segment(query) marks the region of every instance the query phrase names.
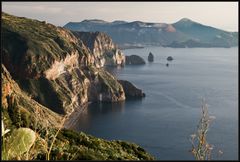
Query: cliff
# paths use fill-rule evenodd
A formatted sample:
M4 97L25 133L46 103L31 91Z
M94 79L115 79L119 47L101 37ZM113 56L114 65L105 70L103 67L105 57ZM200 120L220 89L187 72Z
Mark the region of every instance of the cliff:
M104 65L113 66L119 66L117 65L123 66L125 63L125 57L123 53L121 51L108 35L102 32L81 32L73 31L73 34L78 38L83 41L84 45L89 48L89 49L95 60L95 66L99 67L103 67Z
M48 160L153 160L153 157L143 149L137 145L121 141L108 141L88 135L61 128L65 118L69 114L76 108L80 108L90 101L115 102L125 100L125 94L122 85L111 74L96 66L96 59L80 39L75 37L69 30L49 24L48 23L2 13L2 75L1 73L2 81L2 128L11 129L3 138L6 143L13 138L13 132L19 128L29 128L35 132L36 136L34 143L29 152L23 152L5 160L45 160L50 157ZM2 150L6 148L2 144Z
M139 89L134 85L130 82L125 80L118 80L121 85L122 85L125 92L126 98L128 99L132 99L145 97L145 93L140 89Z
M33 99L32 99L30 95L23 91L21 89L18 85L12 78L12 77L3 64L1 66L2 70L1 79L2 94L1 98L2 102L1 106L2 108L3 121L4 121L6 127L10 128L15 125L17 126L30 127L32 128L37 127L47 127L45 126L59 127L59 123L61 122L62 118L59 114L53 112L46 107L40 104ZM20 116L21 120L18 119L17 116Z
M70 113L76 108L90 101L94 100L103 94L102 101L113 102L123 100L126 98L122 87L115 78L105 71L96 68L95 63L98 61L95 55L91 55L88 49L79 38L77 39L69 30L49 24L48 23L35 20L13 16L3 13L2 16L3 53L3 63L22 89L32 95L35 100L54 111L61 114ZM111 76L106 79L101 79L103 76ZM94 89L98 90L94 93L89 93ZM97 87L95 87L90 83L94 82Z
M7 70L3 64L1 77L2 81L2 106L2 130L6 129L11 131L1 136L5 143L1 145L2 155L2 160L149 160L155 159L143 149L135 144L118 140L109 141L88 135L82 132L78 133L74 131L65 129L61 129L61 124L64 118L58 114L53 112L37 102L28 94L24 92L12 78L10 74ZM8 140L15 138L13 132L19 129L17 128L30 128L36 136L36 138L33 143L28 152L19 153L15 155L7 156L5 150L9 147L4 147L6 143L12 143ZM53 147L51 151L50 146L53 141L53 136L56 136ZM49 150L49 159L47 159L48 152ZM24 136L19 138L24 139ZM13 147L18 147L14 145Z

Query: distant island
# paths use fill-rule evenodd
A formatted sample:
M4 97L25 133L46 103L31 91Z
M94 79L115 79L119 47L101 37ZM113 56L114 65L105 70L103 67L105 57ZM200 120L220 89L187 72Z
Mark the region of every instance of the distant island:
M75 31L98 31L107 33L119 46L124 48L131 47L142 47L150 45L153 46L158 46L178 48L183 48L187 47L191 48L196 47L222 47L227 48L231 47L238 46L238 32L230 32L219 29L209 26L198 23L187 18L184 18L173 24L161 23L153 23L138 21L129 22L123 21L117 21L109 22L102 20L94 19L90 20L86 20L79 22L69 22L63 27Z

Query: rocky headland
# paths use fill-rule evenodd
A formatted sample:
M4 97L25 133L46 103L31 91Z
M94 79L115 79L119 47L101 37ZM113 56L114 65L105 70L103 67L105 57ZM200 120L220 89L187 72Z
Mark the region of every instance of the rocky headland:
M129 99L141 98L145 97L145 93L140 89L139 89L134 85L130 82L125 80L118 80L121 85L122 85L125 92L126 98Z
M82 107L89 102L101 101L104 102L113 102L124 101L126 97L124 89L117 79L101 67L107 64L114 65L122 64L124 57L107 37L98 33L91 33L89 44L87 44L87 40L76 35L80 33L73 33L65 28L57 27L44 21L40 21L26 18L13 16L5 13L2 13L2 84L2 95L3 119L4 127L12 131L22 127L26 127L36 131L38 135L37 139L40 146L32 147L31 155L32 159L39 160L46 160L48 151L43 148L49 148L50 139L46 139L46 135L53 136L57 135L53 148L50 150L51 160L151 160L154 158L140 147L134 144L120 141L108 141L87 135L83 133L79 133L65 129L57 130L62 127L61 122L77 108ZM109 57L110 63L105 56ZM20 157L13 157L13 160ZM107 41L102 44L102 40ZM108 56L108 51L112 54ZM107 43L107 47L103 45Z

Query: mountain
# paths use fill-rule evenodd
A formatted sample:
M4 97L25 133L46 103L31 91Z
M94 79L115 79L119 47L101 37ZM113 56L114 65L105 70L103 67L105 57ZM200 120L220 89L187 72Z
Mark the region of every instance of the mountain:
M101 139L88 135L63 128L62 122L70 120L68 116L78 109L83 110L88 102L117 102L125 100L125 92L122 86L116 78L101 67L97 67L98 61L94 53L87 47L84 44L80 37L77 38L72 32L64 28L55 26L44 21L40 21L11 15L2 12L2 47L2 66L1 80L2 92L2 128L11 130L7 134L2 136L5 142L12 143L9 140L15 137L13 133L21 128L30 128L36 135L34 144L28 152L24 148L18 148L17 143L10 147L21 149L6 160L43 160L130 160L153 160L154 158L138 145L122 141L109 141ZM11 146L3 144L2 146L3 154L6 155L4 151ZM95 20L96 23L105 23L100 21ZM21 138L25 138L26 134L22 134ZM102 44L95 45L96 48Z
M123 21L117 21L111 22L91 20L79 22L70 22L63 26L66 28L75 31L95 32L98 31L107 33L119 46L129 45L130 44L134 46L149 45L167 46L174 47L171 43L179 43L186 42L190 40L197 42L194 47L230 47L238 45L238 32L228 32L223 30L208 26L198 23L186 18L184 18L173 24L159 23L153 23L138 21L129 22ZM199 46L196 45L199 44Z
M236 32L229 32L225 31L215 28L208 26L203 25L199 23L192 21L189 19L184 18L172 25L179 31L192 38L192 40L194 40L198 41L202 43L206 43L213 46L220 47L226 47L237 46L238 44L238 37Z

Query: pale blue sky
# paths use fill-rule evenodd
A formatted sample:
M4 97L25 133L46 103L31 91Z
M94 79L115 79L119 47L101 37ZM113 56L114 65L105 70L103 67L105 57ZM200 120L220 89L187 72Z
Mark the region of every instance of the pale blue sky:
M40 20L44 20L55 25L62 26L70 21L79 22L85 19L101 19L107 21L121 20L132 21L137 21L135 20L150 22L154 22L173 23L185 17L203 24L230 31L238 31L238 2L2 2L2 10L10 14L32 18Z

